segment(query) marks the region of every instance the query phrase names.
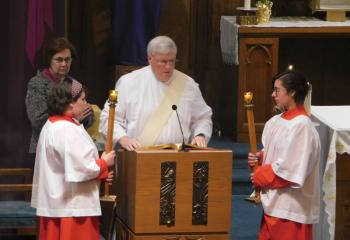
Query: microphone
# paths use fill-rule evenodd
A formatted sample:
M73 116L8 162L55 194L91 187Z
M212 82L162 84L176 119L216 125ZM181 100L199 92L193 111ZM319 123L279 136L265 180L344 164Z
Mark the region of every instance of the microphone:
M175 105L172 105L172 111L173 109L176 113L177 117L181 132L182 136L182 141L183 139L180 151L185 151L185 143L184 136L182 128L181 122L179 118L179 116L177 110L177 105L173 104Z

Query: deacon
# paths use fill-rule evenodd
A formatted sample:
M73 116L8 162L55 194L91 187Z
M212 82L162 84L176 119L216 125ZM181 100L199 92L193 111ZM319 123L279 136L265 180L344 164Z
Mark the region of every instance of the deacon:
M278 75L273 78L273 89L272 96L278 107L284 112L271 118L266 124L263 132L262 139L264 149L256 154L249 153L248 158L249 165L253 166L255 159L259 159L261 166L256 169L252 176L253 185L261 189L261 201L264 209L264 213L259 234L259 240L277 239L290 240L312 240L312 224L317 223L319 218L319 204L320 200L319 183L320 142L318 134L303 105L308 92L308 84L304 76L298 72L293 70L289 70Z
M211 108L205 103L197 83L193 79L177 70L175 68L177 48L173 40L166 36L158 36L150 41L147 48L148 59L149 65L140 69L124 75L117 81L115 89L118 91L118 103L116 107L115 128L114 127L113 141L114 145L118 143L125 149L131 151L143 146L147 146L156 144L175 143L182 143L184 138L185 143L191 143L202 147L206 147L212 133ZM107 130L109 106L107 101L101 113L99 132L106 137ZM179 119L176 117L178 112Z

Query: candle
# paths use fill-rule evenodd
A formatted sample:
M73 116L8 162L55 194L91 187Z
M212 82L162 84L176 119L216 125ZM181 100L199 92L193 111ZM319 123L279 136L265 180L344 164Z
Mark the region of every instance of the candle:
M244 8L249 9L251 8L251 0L244 0Z
M251 92L246 92L244 95L244 99L247 104L251 104L251 103L253 99L253 93Z
M109 100L113 102L115 102L116 101L118 96L118 92L114 90L110 90L109 93Z

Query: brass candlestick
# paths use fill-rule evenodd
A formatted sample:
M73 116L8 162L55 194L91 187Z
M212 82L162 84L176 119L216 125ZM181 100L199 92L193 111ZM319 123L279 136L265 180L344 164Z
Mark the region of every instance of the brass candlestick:
M251 92L246 92L244 95L245 106L247 109L247 117L249 136L250 148L250 152L254 154L258 153L257 152L257 146L256 139L255 126L253 108L254 107L253 100L253 93ZM261 202L260 195L260 189L256 188L253 194L248 198L246 200L253 203L257 204ZM258 162L256 162L252 169L253 174L254 173L258 166Z
M109 100L108 98L109 106L109 114L108 121L107 134L105 148L105 152L109 152L113 150L113 140L114 122L116 103L117 105L118 92L114 90L110 90L109 93ZM104 186L104 194L101 198L102 201L115 201L116 196L112 195L109 195L109 186L105 181Z

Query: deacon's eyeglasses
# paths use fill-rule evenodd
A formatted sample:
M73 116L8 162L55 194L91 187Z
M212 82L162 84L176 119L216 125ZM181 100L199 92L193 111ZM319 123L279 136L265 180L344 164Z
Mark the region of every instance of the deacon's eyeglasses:
M177 59L173 60L175 59L171 60L156 60L156 63L160 66L166 66L167 64L171 66L174 66L177 61L178 63L178 60Z
M63 61L68 64L70 64L72 62L72 58L70 57L62 58L64 57L56 57L58 58L53 58L53 60L54 60L58 63L63 63Z

